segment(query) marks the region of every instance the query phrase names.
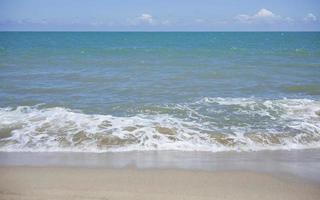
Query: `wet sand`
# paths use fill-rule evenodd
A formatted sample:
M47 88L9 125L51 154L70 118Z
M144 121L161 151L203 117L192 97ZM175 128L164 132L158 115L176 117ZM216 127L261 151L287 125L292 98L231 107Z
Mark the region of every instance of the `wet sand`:
M310 150L272 151L244 152L221 152L217 153L207 152L192 152L170 151L146 151L95 153L47 152L0 152L0 167L4 166L8 167L15 166L48 167L71 167L94 168L108 168L115 169L124 168L153 169L179 169L190 170L213 171L251 171L259 173L267 173L276 176L296 177L306 181L316 182L320 184L320 149L308 149Z
M280 179L271 175L260 173L244 171L225 171L213 172L193 170L151 169L138 169L134 168L114 169L90 168L50 167L0 167L1 180L0 185L0 199L23 199L107 199L112 200L135 199L139 200L162 199L175 200L182 199L186 200L193 199L244 199L248 200L253 199L269 200L284 199L319 199L320 195L320 185L308 183L290 179Z
M107 199L112 200L135 199L139 200L166 199L237 199L320 199L320 150L312 150L278 151L244 152L224 152L218 153L198 152L157 151L139 152L105 153L62 153L0 152L0 199L42 199Z

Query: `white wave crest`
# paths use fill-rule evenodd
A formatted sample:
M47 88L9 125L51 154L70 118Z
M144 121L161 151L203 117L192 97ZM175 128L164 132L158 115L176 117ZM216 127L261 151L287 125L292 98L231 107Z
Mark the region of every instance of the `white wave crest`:
M266 100L251 98L204 98L199 101L188 104L171 106L171 110L181 110L189 114L185 116L177 115L172 112L159 114L151 113L144 113L126 117L119 117L108 115L87 114L60 107L46 108L22 106L15 108L0 108L0 151L77 151L94 152L117 151L146 150L172 150L195 151L228 151L232 150L241 151L258 150L320 148L320 117L317 113L320 109L320 102L307 99L290 99Z

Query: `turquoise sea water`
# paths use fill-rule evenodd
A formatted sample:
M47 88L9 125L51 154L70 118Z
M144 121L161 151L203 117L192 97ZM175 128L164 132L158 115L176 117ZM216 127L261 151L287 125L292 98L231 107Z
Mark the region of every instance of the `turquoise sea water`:
M320 148L320 33L222 33L183 33L179 32L165 33L143 33L45 32L1 32L0 40L0 151L90 151L94 152L132 150L186 150L211 151L313 148Z

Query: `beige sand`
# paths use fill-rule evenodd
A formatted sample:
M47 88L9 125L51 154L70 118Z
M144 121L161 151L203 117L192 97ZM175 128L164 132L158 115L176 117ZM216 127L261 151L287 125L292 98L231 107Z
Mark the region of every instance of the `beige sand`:
M268 199L272 200L281 199L320 199L320 189L319 185L302 182L295 179L279 179L270 175L247 172L236 171L230 172L215 172L172 170L165 170L111 169L67 168L48 168L16 167L0 167L0 199L4 199L8 200L13 199L83 199L124 200L128 199L147 200L159 199L164 200L215 199L256 199L263 200Z

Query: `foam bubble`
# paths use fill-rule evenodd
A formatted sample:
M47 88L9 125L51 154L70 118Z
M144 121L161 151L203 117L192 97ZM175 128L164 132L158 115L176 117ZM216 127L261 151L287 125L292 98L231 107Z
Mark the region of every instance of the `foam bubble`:
M77 151L94 152L117 151L146 150L171 150L194 151L242 151L259 150L320 148L320 118L317 114L320 107L320 102L308 99L289 99L267 100L252 98L210 98L206 97L196 102L187 104L166 106L163 112L145 112L132 116L118 116L87 114L61 107L47 108L23 106L15 108L0 108L0 151ZM159 106L154 108L159 111Z

